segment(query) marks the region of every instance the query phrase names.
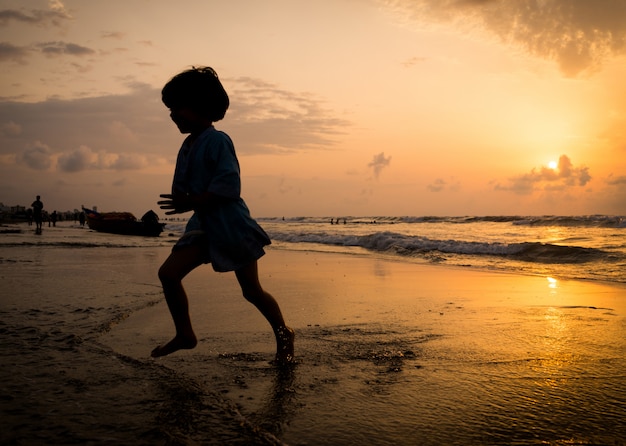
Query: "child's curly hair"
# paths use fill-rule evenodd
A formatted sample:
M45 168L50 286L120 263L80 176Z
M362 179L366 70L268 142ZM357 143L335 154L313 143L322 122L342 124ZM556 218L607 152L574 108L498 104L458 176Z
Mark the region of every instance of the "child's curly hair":
M162 89L162 101L169 109L180 107L188 107L200 114L209 118L213 122L221 120L224 116L229 106L229 98L216 73L211 67L193 67L190 69L182 72L173 77Z

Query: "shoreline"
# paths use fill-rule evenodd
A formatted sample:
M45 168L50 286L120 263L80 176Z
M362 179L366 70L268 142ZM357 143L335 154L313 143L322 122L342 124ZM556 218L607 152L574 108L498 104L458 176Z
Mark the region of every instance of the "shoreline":
M437 249L433 249L434 257L418 255L413 257L409 248L408 253L390 254L383 249L379 250L376 246L369 248L362 246L336 246L331 243L320 243L292 241L282 241L278 238L267 249L268 254L278 251L301 252L309 252L315 254L332 254L352 256L363 256L387 261L407 263L418 265L495 273L543 277L550 275L558 280L567 281L579 281L620 286L626 286L621 266L624 266L623 260L605 262L600 259L579 261L565 258L543 263L540 258L533 261L522 260L498 255L492 256L488 254L472 255L466 258L458 252L449 255L437 253ZM74 222L65 221L57 223L57 227L44 225L43 236L30 239L29 234L35 231L25 223L7 225L0 225L0 234L4 234L3 241L7 246L32 245L42 246L97 247L98 243L109 246L119 243L121 247L139 247L143 244L147 247L168 247L178 239L178 231L183 229L177 226L175 230L167 230L160 236L150 240L140 237L122 236L106 234L93 231ZM622 255L618 249L616 256ZM583 249L575 246L571 249ZM557 244L550 247L557 248Z
M326 246L321 249L295 249L287 247L275 247L271 245L265 249L268 252L284 251L289 252L300 252L325 255L324 254L350 257L367 258L388 262L414 265L418 267L433 268L439 268L474 273L500 274L512 276L531 277L544 279L548 277L554 278L559 282L578 282L611 286L622 288L626 291L626 282L592 278L572 278L568 277L564 278L554 277L557 274L551 275L528 271L513 271L501 269L495 269L468 264L464 266L451 264L429 262L425 260L413 259L409 257L403 257L372 252L365 249L363 253L353 253L328 250ZM296 241L293 245L300 245Z

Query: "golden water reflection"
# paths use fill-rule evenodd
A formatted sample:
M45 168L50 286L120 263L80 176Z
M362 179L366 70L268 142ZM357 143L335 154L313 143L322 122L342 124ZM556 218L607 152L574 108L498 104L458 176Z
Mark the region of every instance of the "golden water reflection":
M556 289L558 286L558 280L552 277L548 276L547 279L548 283L548 287L552 289Z

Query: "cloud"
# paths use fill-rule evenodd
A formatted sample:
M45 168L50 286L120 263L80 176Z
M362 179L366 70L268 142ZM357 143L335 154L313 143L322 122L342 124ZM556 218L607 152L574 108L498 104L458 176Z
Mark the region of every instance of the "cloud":
M64 22L73 18L66 10L62 2L58 1L50 1L50 9L46 10L38 9L33 9L29 11L24 10L8 9L0 10L0 27L8 26L12 21L30 25L43 26L60 26Z
M5 163L18 162L35 169L52 168L66 173L99 169L126 170L169 163L173 164L182 139L160 99L160 90L140 83L127 81L128 94L66 100L52 99L34 103L7 101L0 100L0 155ZM321 100L306 94L293 93L259 81L230 79L224 82L230 94L232 107L218 127L232 135L238 154L261 154L333 149L348 122L334 116L333 112L324 108ZM35 141L45 141L46 151L35 150ZM25 147L29 148L27 154L23 153ZM272 97L278 91L278 97Z
M372 168L374 173L375 178L378 178L383 169L389 165L392 157L385 157L384 152L381 152L373 157L372 161L368 165L368 167Z
M67 55L79 57L93 55L97 52L90 48L73 43L58 41L44 42L36 43L30 46L17 46L7 42L0 42L0 62L8 61L18 63L23 65L27 64L27 58L33 54L38 52L48 57L55 57Z
M116 158L115 158L107 165L104 167L116 170L138 170L146 167L148 163L145 157L141 155L136 154L132 154L121 153L123 154L118 154Z
M433 192L438 192L442 191L445 187L446 183L445 180L439 178L434 181L434 182L427 186L430 191Z
M344 132L344 128L352 124L348 121L337 117L332 111L324 108L324 102L309 93L297 93L282 89L275 85L261 80L247 77L222 80L231 99L231 106L222 125L228 128L229 133L234 137L237 147L245 152L262 153L290 152L308 149L329 149L337 143L336 138Z
M33 54L39 52L50 57L63 55L82 56L95 54L94 50L74 43L62 42L52 42L32 43L26 46L18 46L10 42L0 42L0 62L10 61L23 65L27 64L27 58ZM0 10L0 28L9 26L14 23L44 27L50 26L61 27L68 21L73 19L60 0L49 0L49 9L6 9Z
M432 192L441 192L445 190L457 192L460 188L460 183L452 178L452 183L441 178L436 178L432 183L427 186L428 190Z
M569 157L565 155L560 156L557 169L552 169L548 167L544 166L538 169L533 168L529 173L517 176L510 179L508 185L503 185L497 184L494 189L499 190L510 191L520 194L529 194L537 190L553 191L564 190L568 188L585 186L592 178L589 172L589 168L584 166L577 167L573 165Z
M26 59L29 54L30 50L28 47L17 46L7 42L0 42L0 62L8 61L12 61L21 64L26 64Z
M116 139L129 141L130 142L136 142L137 138L131 129L124 123L118 120L115 120L110 123L109 127L109 131L112 137Z
M98 157L88 146L82 146L77 149L59 156L58 161L58 169L64 172L76 172L84 170L96 165Z
M5 123L0 126L0 133L1 135L10 137L13 136L19 136L22 132L22 127L18 124L11 120Z
M77 149L59 155L57 163L58 170L67 173L72 173L90 170L138 170L148 165L147 161L145 157L139 154L125 153L95 152L90 147L82 145Z
M44 42L35 44L35 48L39 49L44 55L51 57L65 55L80 56L91 55L96 53L94 50L77 44L59 41L55 41L51 42Z
M424 57L412 57L402 62L402 65L406 68L410 68L416 64L425 62L428 59Z
M284 177L280 177L278 181L278 192L281 194L285 194L290 192L293 190L293 186L287 183L286 179Z
M75 69L77 73L85 73L92 72L94 68L93 65L83 65L73 62L69 64L69 65Z
M109 32L102 32L101 34L102 38L108 39L112 39L121 40L125 38L127 33L115 31L111 31Z
M562 155L559 159L557 171L558 170L558 177L565 180L567 186L575 185L584 186L592 179L588 171L588 167L574 167L571 161L566 155Z
M606 182L610 185L613 186L626 186L626 175L622 175L617 177L615 177L612 175L610 175Z
M613 56L626 55L626 2L619 0L539 0L533 1L507 0L382 0L387 6L400 14L418 22L435 22L449 25L473 34L478 26L503 42L520 48L535 56L555 61L565 76L574 77L584 71L593 71L599 69L604 61Z
M17 162L27 165L30 168L36 170L47 170L53 165L53 158L51 149L47 145L40 142L41 141L36 141L32 146L28 147L17 156Z
M51 99L34 103L0 101L0 123L14 122L20 125L22 130L19 135L10 136L4 132L0 132L0 154L15 153L15 150L31 145L34 140L44 141L57 155L82 146L90 147L96 153L112 152L119 153L131 153L147 155L170 154L173 158L180 144L180 136L171 122L166 110L160 102L160 91L137 84L132 86L128 94L66 100Z

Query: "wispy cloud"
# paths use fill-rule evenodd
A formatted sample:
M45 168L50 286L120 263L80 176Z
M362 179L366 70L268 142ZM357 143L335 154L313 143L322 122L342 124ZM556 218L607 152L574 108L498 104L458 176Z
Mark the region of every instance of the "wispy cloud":
M442 178L437 178L430 184L427 187L430 192L435 192L450 191L457 192L460 188L460 183L453 178L448 181Z
M433 22L451 24L457 29L472 33L476 31L477 25L507 44L513 45L539 57L556 61L563 75L573 77L584 71L597 70L609 57L626 54L626 2L619 0L545 0L539 1L499 0L380 0L403 16L422 23Z
M138 170L147 166L147 162L144 156L138 154L126 153L119 153L95 152L90 148L86 146L81 146L75 150L61 154L58 158L57 165L59 171L69 173L91 170Z
M53 42L44 42L35 44L34 47L40 51L45 55L51 57L64 55L79 56L92 55L96 53L93 49L73 43L58 41Z
M18 46L8 42L0 42L0 62L12 62L24 65L28 63L28 59L35 54L41 54L47 57L73 56L77 57L90 56L97 54L95 50L84 46L69 42L57 41L40 42L25 46Z
M73 19L61 1L51 1L49 9L33 9L29 10L21 9L8 9L0 10L0 27L6 26L13 22L38 26L61 26L65 21Z
M592 178L589 172L589 168L584 166L575 167L567 155L562 155L559 160L557 168L553 169L544 165L538 169L534 168L528 173L517 176L510 179L507 184L502 185L498 183L495 187L496 190L510 191L520 194L529 194L537 190L552 191L564 190L568 188L585 186Z
M101 34L102 38L120 40L125 38L126 37L126 33L117 31L109 31L107 32L102 32Z
M0 62L7 62L5 61L13 62L21 64L27 64L27 59L30 54L30 48L25 46L17 46L12 44L8 42L0 42Z
M288 91L273 84L257 79L243 77L234 79L227 79L223 81L231 99L231 106L224 124L235 137L238 147L245 152L259 153L268 152L276 153L312 149L317 150L330 149L337 144L337 139L351 123L339 117L331 110L327 108L322 100L311 94Z
M367 166L372 169L374 174L374 178L378 178L383 169L389 166L391 160L391 156L385 158L384 152L374 155L373 159Z
M612 175L607 179L606 183L612 186L626 186L626 175L622 175L616 177Z
M410 68L417 64L425 62L428 59L424 57L412 57L402 62L402 65L406 68Z
M160 90L128 79L121 80L131 91L127 94L68 100L50 100L34 103L0 101L0 157L34 170L55 170L68 173L92 170L120 170L139 169L169 159L172 163L180 145L181 137L160 100ZM239 154L257 154L307 150L330 150L348 122L335 117L332 111L323 108L320 100L305 94L293 93L259 81L227 80L232 106L220 127L232 136ZM383 168L381 163L376 172Z

